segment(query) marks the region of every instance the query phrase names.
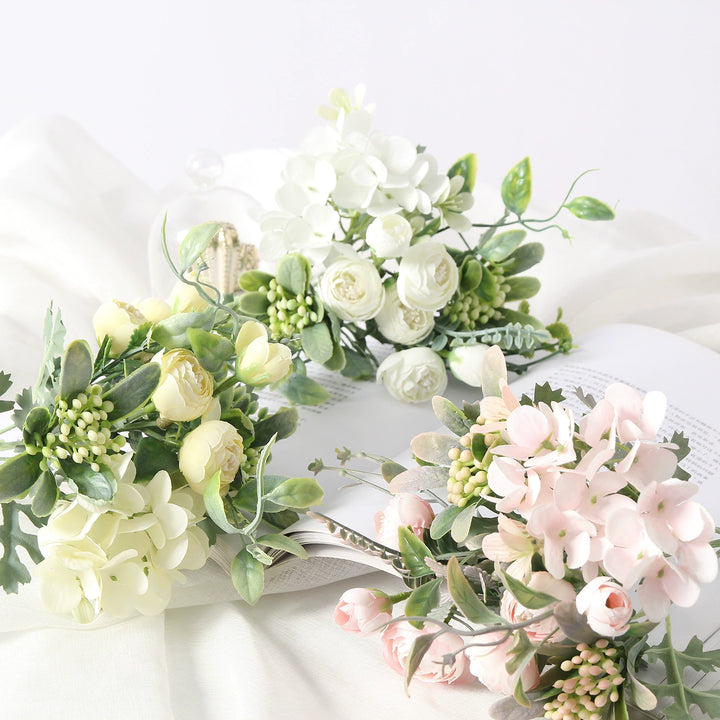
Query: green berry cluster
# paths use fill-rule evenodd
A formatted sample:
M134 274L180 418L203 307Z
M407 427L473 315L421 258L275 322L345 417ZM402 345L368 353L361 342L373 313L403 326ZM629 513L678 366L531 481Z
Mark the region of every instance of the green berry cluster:
M554 687L561 691L554 699L544 705L545 717L549 720L565 720L569 718L583 720L601 720L608 705L617 702L620 697L620 687L624 682L619 661L619 650L602 637L592 645L581 643L577 645L578 654L560 664L560 669L567 675L555 682Z
M126 443L122 436L113 433L107 414L113 410L112 402L101 399L102 388L98 385L92 385L83 393L78 394L72 401L59 400L55 409L55 432L49 432L43 437L34 437L35 444L26 444L26 450L31 456L40 453L44 456L40 466L43 471L48 470L48 461L54 460L58 461L70 459L77 464L88 463L95 472L100 471L100 464L104 456L120 452Z
M469 332L501 318L500 308L504 305L507 293L510 289L509 285L504 282L504 273L502 268L494 266L485 266L483 272L490 273L494 279L496 289L492 298L488 300L479 295L477 289L466 291L459 290L452 300L442 310L441 315L458 330L464 332Z
M245 458L240 467L241 469L243 478L255 478L257 465L260 455L260 450L251 447L249 448L244 448L244 454Z
M491 461L484 440L481 426L475 424L469 432L457 440L463 448L452 448L448 453L450 460L449 477L447 482L448 502L464 508L472 499L491 493L487 482L487 470Z
M269 287L260 287L258 291L265 295L270 304L267 310L269 331L270 336L273 341L292 337L300 332L306 326L317 323L322 317L322 311L312 295L292 294L289 290L282 286L273 278L269 283Z

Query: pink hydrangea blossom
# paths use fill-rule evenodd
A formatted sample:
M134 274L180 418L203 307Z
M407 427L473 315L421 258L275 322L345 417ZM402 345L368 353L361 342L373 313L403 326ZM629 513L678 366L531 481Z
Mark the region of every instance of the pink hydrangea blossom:
M498 532L486 535L482 541L482 550L485 556L491 560L504 563L510 563L505 570L508 574L520 580L527 581L531 574L533 554L541 548L537 539L528 534L526 524L503 515L498 514Z
M508 457L496 457L489 467L487 473L488 485L495 495L501 498L496 505L498 511L504 513L517 512L524 517L528 517L534 507L545 503L551 500L554 483L558 475L556 470L544 471L540 469L525 468L518 461Z

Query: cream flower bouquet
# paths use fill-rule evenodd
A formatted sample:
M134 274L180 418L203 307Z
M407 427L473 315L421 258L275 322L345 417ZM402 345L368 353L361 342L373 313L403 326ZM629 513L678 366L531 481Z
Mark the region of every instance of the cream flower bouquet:
M505 211L495 224L474 223L469 219L476 173L476 155L466 155L444 173L428 150L402 137L384 134L371 126L371 107L363 105L364 89L358 88L352 98L341 89L331 92L331 105L319 109L328 124L311 131L300 151L289 156L276 197L278 210L265 213L261 222L260 256L275 268L273 274L251 269L240 277L240 309L266 324L272 340L285 342L293 350L294 372L279 390L296 403L320 403L328 394L306 374L305 366L310 360L352 379L378 378L398 400L422 403L445 389L448 367L461 381L477 386L475 361L489 343L501 346L512 370L523 371L535 356L567 351L573 343L568 329L558 317L544 323L531 315L527 301L541 289L538 279L523 274L542 259L544 251L540 242L526 242L527 234L555 228L570 237L554 220L564 209L583 220L604 221L614 218L611 208L591 196L572 197L575 181L557 211L544 219L526 215L532 194L531 166L527 157L513 167L502 182L501 196ZM395 349L381 363L382 345Z
M79 622L90 622L101 613L122 617L137 612L148 614L160 613L169 603L173 585L183 579L183 572L204 566L217 533L231 533L242 539L232 566L232 579L241 597L253 604L263 591L264 569L272 561L267 551L275 547L302 556L305 550L280 533L304 509L321 501L323 492L315 479L274 476L266 472L273 445L295 431L298 411L286 407L273 412L260 405L256 389L281 381L292 371L288 347L269 341L265 325L239 315L212 286L195 282L177 292L172 305L152 298L133 306L116 300L101 306L93 317L99 345L94 351L84 339L66 343L60 312L47 311L44 355L36 385L21 391L14 400L0 400L0 412L12 411L0 472L0 502L2 506L0 582L5 592L17 592L20 583L39 582L42 600L51 612L73 615ZM220 226L210 223L192 229L181 246L182 265L177 276L193 266L202 280L202 256ZM0 397L11 389L10 375L0 372ZM32 561L31 570L23 563L21 548Z

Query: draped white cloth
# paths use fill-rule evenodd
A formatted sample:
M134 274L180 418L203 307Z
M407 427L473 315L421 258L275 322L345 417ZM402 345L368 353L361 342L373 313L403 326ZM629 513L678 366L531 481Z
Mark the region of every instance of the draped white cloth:
M193 720L313 718L483 717L493 697L471 681L448 687L413 683L409 698L403 693L402 680L384 665L378 638L361 639L341 632L332 622L332 611L341 593L359 582L345 581L307 592L270 596L251 609L235 599L228 579L212 566L194 575L177 596L178 606L157 617L98 622L87 629L44 613L32 586L14 597L0 599L0 655L3 718L38 718ZM12 372L18 388L33 381L40 354L42 318L51 298L62 309L70 337L92 337L91 316L99 302L115 297L129 301L150 295L146 245L149 226L160 207L160 197L101 149L79 128L63 118L39 118L19 127L0 140L0 369ZM699 239L661 217L620 209L614 224L567 223L574 237L572 246L558 236L546 239L547 255L538 272L544 286L532 309L548 323L562 304L565 319L577 335L602 323L622 321L644 323L682 334L720 351L720 245L713 238ZM278 167L276 156L253 153L228 158L225 180L267 202ZM482 188L477 194L482 216L492 217L498 200ZM393 428L397 453L410 441L407 428ZM391 578L377 574L361 584L396 588ZM429 408L412 411L425 422L428 430L437 424ZM274 171L263 177L264 162L269 162ZM338 428L338 444L349 441ZM382 422L382 413L367 421Z

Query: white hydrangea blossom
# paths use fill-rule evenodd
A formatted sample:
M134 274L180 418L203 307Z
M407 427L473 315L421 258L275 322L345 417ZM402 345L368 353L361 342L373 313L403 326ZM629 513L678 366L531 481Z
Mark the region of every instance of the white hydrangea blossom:
M205 517L202 499L187 487L173 490L169 473L160 470L147 484L133 483L136 470L128 454L114 468L118 482L116 495L109 504L96 504L80 496L71 501L60 501L45 527L38 531L39 547L45 559L35 567L33 574L40 582L41 598L49 611L60 614L72 613L79 622L89 622L102 611L116 617L124 617L136 612L149 615L161 612L168 606L173 584L183 579L182 570L198 569L204 565L209 555L208 537L196 524Z

